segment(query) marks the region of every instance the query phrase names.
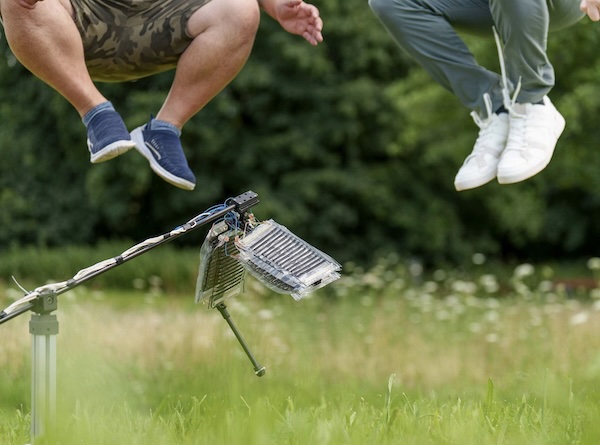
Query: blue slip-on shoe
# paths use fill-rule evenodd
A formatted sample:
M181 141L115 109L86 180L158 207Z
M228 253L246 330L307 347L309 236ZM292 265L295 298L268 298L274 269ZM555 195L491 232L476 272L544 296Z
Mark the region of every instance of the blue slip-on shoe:
M115 110L105 110L96 114L87 125L87 130L88 136L87 143L90 154L90 161L93 163L99 163L109 160L126 152L135 146L135 142L132 139L120 115Z
M153 118L149 123L139 127L132 131L131 136L136 145L136 149L148 160L153 171L159 176L167 182L182 189L191 190L195 188L196 179L188 164L180 142L179 136L173 131L166 129L152 129Z

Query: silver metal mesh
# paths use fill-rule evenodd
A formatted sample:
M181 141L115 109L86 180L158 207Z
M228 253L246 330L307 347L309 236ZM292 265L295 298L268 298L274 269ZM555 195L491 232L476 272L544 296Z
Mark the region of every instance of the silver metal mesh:
M242 293L244 289L245 271L241 264L236 259L239 252L234 240L238 231L229 228L225 223L221 222L214 225L209 232L201 248L200 257L200 265L196 289L196 302L204 301L212 307L229 298Z
M251 233L236 242L239 252L239 260L251 274L268 287L277 292L291 294L295 299L299 299L311 292L339 278L340 265L330 257L307 243L283 226L271 220L260 223Z
M295 299L299 299L339 278L341 267L335 260L304 241L286 228L272 220L257 223L246 235L238 230L230 229L225 222L216 223L209 232L201 248L201 261L196 292L196 302L203 301L214 307L226 299L243 292L245 275L246 270L265 285L278 293L291 294Z

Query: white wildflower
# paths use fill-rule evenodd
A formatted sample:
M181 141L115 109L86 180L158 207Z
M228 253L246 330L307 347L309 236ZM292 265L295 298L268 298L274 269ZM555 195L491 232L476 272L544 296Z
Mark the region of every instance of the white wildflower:
M472 256L472 260L473 264L477 265L481 265L485 263L487 258L486 257L484 254L480 253L476 253Z
M533 274L535 270L533 265L529 263L524 263L517 266L514 271L514 275L513 276L517 279L522 279Z
M410 273L413 277L417 277L421 276L423 272L423 265L417 262L414 262L410 264L409 268L408 268Z
M274 316L273 311L272 311L268 309L262 309L257 312L257 314L258 318L262 320L270 320L274 318Z
M595 300L600 300L600 290L599 288L595 288L590 291L590 297Z
M484 301L486 301L486 306L491 309L494 309L500 307L500 301L495 298L488 298Z
M600 257L593 257L587 260L587 267L591 270L600 270Z
M498 342L499 338L497 334L495 333L490 333L485 336L485 340L489 343L494 343Z
M538 290L541 292L546 293L552 291L553 287L554 289L554 284L549 280L542 280L538 285Z
M583 311L573 315L570 319L570 324L573 325L579 325L584 324L588 321L589 317L589 313L585 311Z
M499 313L497 311L491 310L489 311L487 311L484 316L485 320L492 323L498 321L500 317Z
M455 306L460 305L460 300L456 295L450 294L452 295L448 295L444 300L447 306Z
M475 294L477 290L477 286L475 283L461 280L456 280L456 281L452 283L452 289L456 292L471 295Z
M141 290L145 288L146 286L146 282L144 279L140 278L135 278L133 281L133 287L136 289Z
M474 333L478 333L481 331L482 327L480 323L470 323L469 326L469 330Z
M446 310L438 310L435 315L438 320L442 321L451 319L451 313Z
M423 284L423 291L427 292L428 293L434 293L438 290L438 286L439 287L437 283L432 281L428 281Z
M378 289L378 288L382 288L384 284L379 275L374 273L368 273L363 276L363 283L371 287Z
M496 276L489 274L484 274L479 278L479 282L484 289L487 293L493 293L498 291L499 289L499 285Z
M433 275L433 279L437 281L442 281L446 279L447 275L446 271L445 271L442 269L438 269L434 271Z

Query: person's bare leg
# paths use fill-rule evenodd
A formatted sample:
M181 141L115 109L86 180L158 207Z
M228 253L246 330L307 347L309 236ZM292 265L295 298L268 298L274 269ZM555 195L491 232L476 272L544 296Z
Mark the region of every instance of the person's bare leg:
M174 80L168 95L157 116L146 125L136 128L131 134L137 149L149 162L152 169L164 180L182 189L194 190L196 179L188 164L179 139L181 129L187 121L201 109L216 95L239 73L249 56L259 24L260 15L257 0L213 0L191 15L187 25L187 32L193 39L178 61Z
M122 119L107 100L98 90L92 80L85 64L83 44L78 30L73 20L73 11L69 0L45 0L34 3L33 9L12 0L0 0L0 6L7 40L16 58L31 72L62 95L79 113L87 130L87 143L92 163L104 162L126 152L135 146Z
M91 79L84 61L84 55L81 37L72 18L73 14L69 0L40 0L33 9L28 9L11 0L0 0L0 4L6 37L12 51L17 59L32 73L57 91L70 102L82 117L95 106L108 100L98 90Z
M181 129L183 125L234 79L246 62L251 52L260 18L260 12L256 0L214 0L201 8L192 15L187 26L188 33L194 39L178 61L175 77L170 91L156 118L170 123Z

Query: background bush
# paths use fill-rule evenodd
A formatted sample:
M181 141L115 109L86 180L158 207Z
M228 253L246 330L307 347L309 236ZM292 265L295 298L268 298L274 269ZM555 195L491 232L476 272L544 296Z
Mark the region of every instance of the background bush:
M77 114L63 98L29 74L14 58L0 34L0 142L0 255L7 255L12 247L81 245L116 240L140 240L175 227L211 205L250 189L258 192L262 203L254 209L260 219L274 219L341 261L367 263L388 250L429 263L465 263L475 251L503 259L544 259L576 257L593 253L600 240L597 222L600 216L599 134L596 130L600 96L596 93L600 70L597 30L586 17L580 25L551 37L549 51L557 72L557 85L551 96L568 121L551 165L543 173L519 185L503 186L492 183L476 190L458 193L453 188L454 174L472 148L477 131L467 112L456 99L431 81L424 71L397 48L362 0L316 2L325 21L323 44L315 48L279 29L279 25L265 15L252 56L237 79L185 126L182 139L191 165L198 178L197 190L189 194L168 185L151 173L146 161L133 151L110 162L93 166L89 164L84 127ZM98 85L121 113L130 128L140 125L158 110L168 90L173 72L130 83ZM498 63L493 40L471 40L472 48L482 63L493 69ZM198 246L201 235L181 241Z

